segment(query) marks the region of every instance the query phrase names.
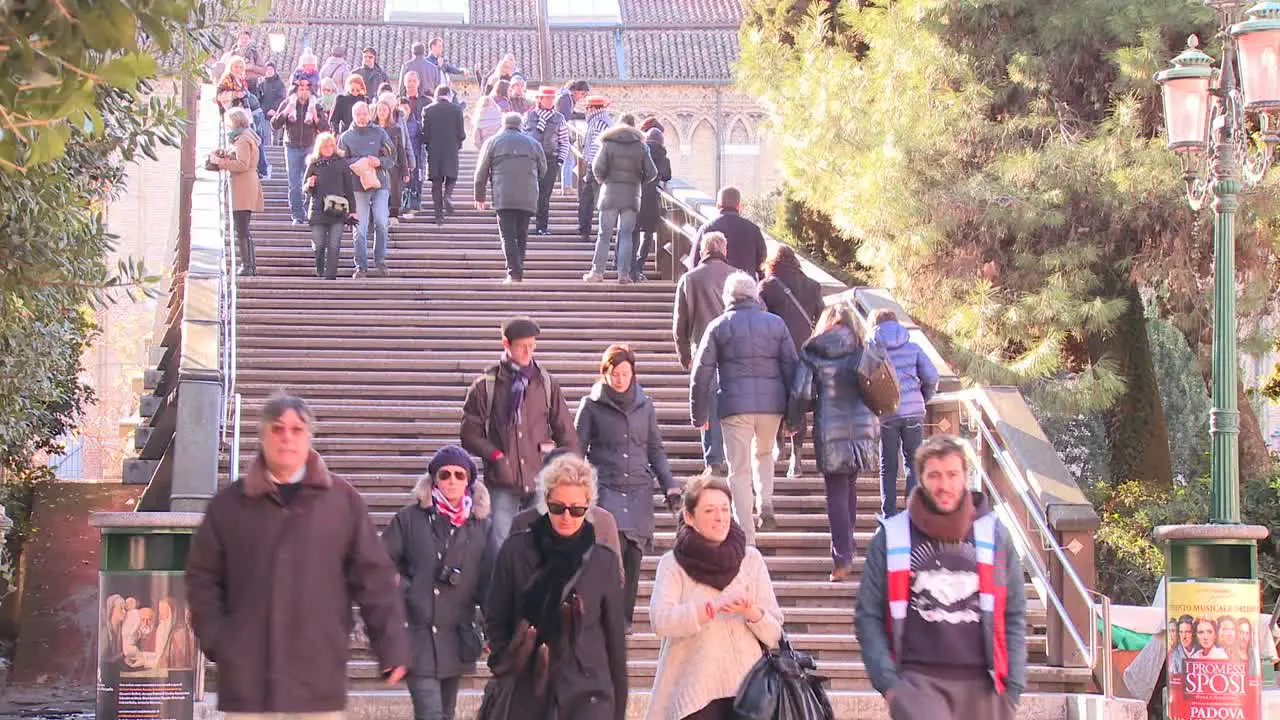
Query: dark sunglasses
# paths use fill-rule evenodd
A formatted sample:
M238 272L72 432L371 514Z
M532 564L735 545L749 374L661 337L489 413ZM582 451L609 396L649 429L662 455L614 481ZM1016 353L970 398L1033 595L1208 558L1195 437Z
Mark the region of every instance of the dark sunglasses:
M581 518L585 516L589 508L585 506L569 506L565 504L557 502L550 502L547 506L549 514L556 515L562 515L567 511L573 518Z
M467 471L463 470L453 470L443 469L437 472L436 479L442 481L448 480L451 478L461 481L467 481L469 478Z

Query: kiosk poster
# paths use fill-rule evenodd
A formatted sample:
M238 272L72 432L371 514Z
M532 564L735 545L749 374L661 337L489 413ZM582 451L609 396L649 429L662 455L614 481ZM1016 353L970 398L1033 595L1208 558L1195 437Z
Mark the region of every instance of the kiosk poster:
M1170 642L1168 669L1168 719L1173 720L1261 720L1261 682L1257 635L1261 593L1257 581L1170 581L1166 597L1166 606L1169 628L1177 628Z
M100 587L101 596L97 696L97 720L193 720L194 692L199 655L185 598L182 572L106 573L101 574Z

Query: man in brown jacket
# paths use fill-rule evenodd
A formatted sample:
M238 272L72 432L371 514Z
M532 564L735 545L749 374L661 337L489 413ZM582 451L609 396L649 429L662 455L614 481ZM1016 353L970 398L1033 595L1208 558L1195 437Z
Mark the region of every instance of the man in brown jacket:
M218 664L218 708L234 720L235 714L286 714L311 720L338 719L346 706L348 641L353 623L351 605L357 603L388 686L403 680L410 657L402 603L395 582L395 571L359 494L350 484L331 474L311 445L312 414L303 399L279 394L268 401L262 412L260 453L243 479L221 490L212 501L192 543L186 571L187 596L195 633L206 656Z
M726 261L727 240L721 232L707 232L700 238L698 251L702 262L680 278L677 286L673 320L673 334L682 368L689 370L692 366L692 360L709 324L724 312L725 306L723 297L726 279L737 269ZM709 427L701 432L705 467L722 475L727 474L727 464L716 398L716 384L710 389Z
M516 317L504 322L502 330L504 352L498 363L487 369L468 389L460 435L463 447L484 460L484 481L490 492L492 505L491 542L494 549L500 548L509 534L513 518L521 510L533 506L535 479L545 454L560 446L578 452L578 439L570 412L559 385L533 358L540 329L534 321L526 317Z

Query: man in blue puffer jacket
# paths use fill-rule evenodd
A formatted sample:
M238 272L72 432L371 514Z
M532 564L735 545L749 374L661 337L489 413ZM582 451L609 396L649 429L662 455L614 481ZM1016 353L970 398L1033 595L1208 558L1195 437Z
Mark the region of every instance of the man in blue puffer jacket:
M716 392L717 410L722 423L724 446L728 462L734 515L746 536L747 543L754 545L755 531L763 525L772 523L774 458L777 434L788 405L790 385L798 362L795 346L785 321L764 309L754 277L737 271L727 277L723 296L727 310L709 324L698 347L691 376L690 401L693 426L704 429L709 426L709 408L712 392ZM718 391L712 388L718 372Z
M913 457L923 441L923 425L926 404L936 391L939 377L937 369L919 346L910 340L908 330L899 323L896 314L892 310L880 309L873 314L874 333L870 344L887 353L895 369L900 391L900 400L897 412L880 417L881 437L880 473L883 517L890 517L897 513L899 454L904 458L907 470L906 491L908 496L917 483Z

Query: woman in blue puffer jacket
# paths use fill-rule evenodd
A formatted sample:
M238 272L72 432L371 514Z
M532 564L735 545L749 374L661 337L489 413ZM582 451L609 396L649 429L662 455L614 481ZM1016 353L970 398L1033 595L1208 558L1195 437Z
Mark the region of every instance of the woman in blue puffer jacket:
M794 430L804 422L806 410L813 404L814 416L813 442L819 471L823 474L826 489L827 511L832 539L833 570L830 576L831 582L843 582L852 575L854 554L853 532L856 513L856 481L860 472L877 465L878 420L860 396L857 371L863 348L856 322L849 307L838 305L826 309L816 325L813 336L803 344L791 391L787 427Z

